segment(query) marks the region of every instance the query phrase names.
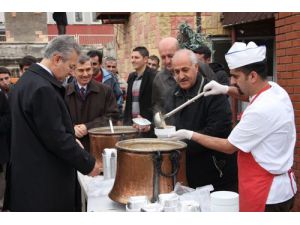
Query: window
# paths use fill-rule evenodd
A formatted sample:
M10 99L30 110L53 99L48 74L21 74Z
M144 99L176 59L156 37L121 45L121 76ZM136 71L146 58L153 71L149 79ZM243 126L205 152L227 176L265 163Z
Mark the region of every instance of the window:
M75 22L77 23L79 23L83 22L83 13L81 12L75 12Z
M92 12L92 22L95 23L96 22L97 23L101 21L97 19L97 15L96 12Z

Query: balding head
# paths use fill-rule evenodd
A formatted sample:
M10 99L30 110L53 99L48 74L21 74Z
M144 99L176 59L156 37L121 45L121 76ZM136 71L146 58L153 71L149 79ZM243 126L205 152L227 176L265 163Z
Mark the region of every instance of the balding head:
M169 37L162 39L159 43L158 48L160 56L162 61L162 65L165 69L170 70L172 70L172 58L175 53L179 48L179 44L176 38L170 37Z
M196 54L192 51L188 49L181 49L177 51L176 51L173 57L173 63L175 63L178 61L186 61L186 60L190 62L192 65L196 65L198 64L198 60ZM174 62L175 60L176 62Z

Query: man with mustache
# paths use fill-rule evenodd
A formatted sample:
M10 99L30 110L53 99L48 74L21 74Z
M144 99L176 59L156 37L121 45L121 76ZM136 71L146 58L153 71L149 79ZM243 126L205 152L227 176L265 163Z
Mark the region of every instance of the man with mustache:
M227 155L207 148L202 145L188 139L187 144L187 151L186 162L188 185L193 188L211 184L214 186L214 190L222 190L237 191L237 174L236 155ZM176 126L176 129L186 129L217 137L225 138L229 135L232 126L231 117L231 113L229 103L225 95L218 95L205 98L203 97L180 111L171 118L169 122ZM174 75L177 82L177 86L167 101L171 103L172 107L168 109L169 111L182 104L203 91L203 87L209 81L198 72L198 61L196 55L190 50L184 49L176 52L172 59L172 66L174 71Z
M240 211L265 211L269 212L288 211L292 209L297 189L293 172L291 168L293 164L294 149L296 140L296 133L294 112L292 103L286 91L276 83L268 81L266 70L266 46L257 46L254 42L244 43L236 41L225 56L229 67L231 76L231 82L234 86L221 85L214 81L212 81L204 87L205 95L209 97L214 96L220 96L220 94L228 94L232 96L245 96L249 98L249 104L243 113L240 121L231 132L228 138L218 138L196 132L185 130L178 130L172 137L178 139L187 139L207 147L209 149L214 149L220 152L231 154L238 152L238 156L239 204Z

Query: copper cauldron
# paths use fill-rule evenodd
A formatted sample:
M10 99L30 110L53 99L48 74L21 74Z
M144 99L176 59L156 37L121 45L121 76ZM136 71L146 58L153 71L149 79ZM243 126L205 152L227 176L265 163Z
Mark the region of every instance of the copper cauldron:
M110 127L103 127L95 128L88 130L90 141L90 151L93 156L102 163L102 154L104 149L107 148L115 148L115 144L119 141L134 138L138 136L137 130L130 126L114 126L114 133L112 133Z
M152 202L156 201L160 193L168 193L173 191L175 183L178 181L186 185L187 183L186 176L185 157L186 143L180 142L168 141L150 138L144 139L132 139L118 142L116 146L118 150L117 163L117 170L114 185L109 195L110 198L115 201L121 203L126 204L130 196L146 195Z

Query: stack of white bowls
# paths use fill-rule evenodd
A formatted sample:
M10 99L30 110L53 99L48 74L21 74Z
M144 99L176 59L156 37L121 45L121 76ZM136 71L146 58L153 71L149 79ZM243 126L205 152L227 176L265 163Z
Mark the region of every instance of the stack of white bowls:
M239 210L239 194L235 192L225 191L215 191L217 192L212 192L210 196L211 196L211 211L216 212L238 212Z

